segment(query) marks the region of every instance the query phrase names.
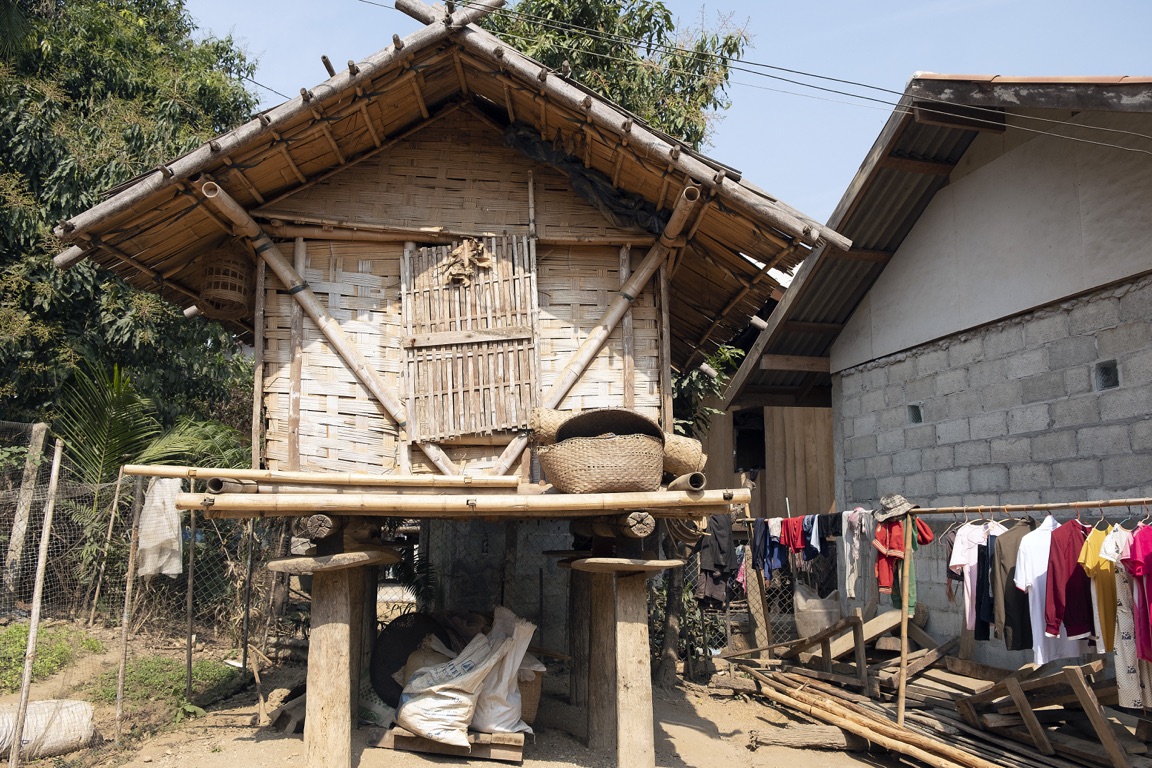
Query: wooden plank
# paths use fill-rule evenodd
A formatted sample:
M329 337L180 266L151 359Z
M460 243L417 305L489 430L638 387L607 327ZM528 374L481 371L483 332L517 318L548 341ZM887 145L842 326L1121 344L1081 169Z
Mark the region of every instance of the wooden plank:
M619 576L616 581L616 686L617 734L616 765L620 768L652 768L655 764L655 753L647 609L646 574Z
M900 611L887 611L864 623L862 630L864 642L867 643L899 626L900 622ZM831 646L832 658L836 659L855 649L855 642L853 635L849 633L833 640Z
M783 659L796 657L802 652L818 644L822 645L823 654L829 662L836 657L832 655L832 644L828 642L828 647L824 649L823 644L831 638L841 635L861 622L857 616L847 616L814 635L791 642L787 651L779 655Z
M418 736L398 726L387 729L372 729L366 739L368 746L404 751L518 763L523 761L524 734L489 734L469 732L468 737L471 746L467 747L445 744Z
M907 677L911 678L926 670L945 656L960 642L958 636L934 648L922 649L914 654L910 654L907 666ZM894 678L896 673L884 676Z
M351 753L353 693L349 652L351 645L351 578L359 578L359 571L347 569L334 571L320 571L313 576L307 683L308 693L304 731L305 764L311 768L351 768Z
M1019 709L1019 713L1028 732L1038 750L1044 755L1054 755L1055 751L1050 742L1044 728L1038 720L1029 703L1026 695L1021 688L1020 684L1016 679L1009 678L1005 680L1006 690L1016 704Z
M588 620L590 608L591 575L587 572L569 569L569 653L572 658L569 675L569 705L583 708L587 706L590 662Z
M589 748L596 752L607 753L615 749L617 720L615 687L616 682L615 578L611 573L592 573L591 581L589 628L590 640L589 646L590 664L589 668L587 738Z
M948 656L945 660L945 666L951 672L968 677L995 683L1003 680L1011 675L1014 671L982 664L973 661L952 656Z
M863 623L857 614L857 621L852 624L852 631L855 655L855 662L859 679L859 683L863 692L869 693L869 676L868 671L866 646L863 629Z
M1075 694L1093 726L1097 736L1108 755L1114 768L1129 768L1129 762L1126 754L1117 741L1101 706L1094 693L1088 684L1081 667L1069 666L1063 669L1063 675ZM1027 722L1026 705L1017 703L1021 706L1021 713ZM1018 689L1019 685L1012 680L1007 680L1010 686L1015 684Z

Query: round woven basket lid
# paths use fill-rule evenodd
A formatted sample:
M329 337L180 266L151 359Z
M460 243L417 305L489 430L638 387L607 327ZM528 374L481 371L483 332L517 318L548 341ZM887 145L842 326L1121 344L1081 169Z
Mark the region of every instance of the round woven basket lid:
M573 416L567 420L556 430L556 442L575 437L595 437L609 433L619 435L642 434L657 438L663 446L664 440L664 433L656 422L634 411L623 409L606 408L586 411Z

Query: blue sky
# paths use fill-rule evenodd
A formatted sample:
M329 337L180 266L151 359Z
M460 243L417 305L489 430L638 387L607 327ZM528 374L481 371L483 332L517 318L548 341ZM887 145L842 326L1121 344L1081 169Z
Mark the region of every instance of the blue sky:
M757 62L858 82L899 92L914 72L1017 75L1152 75L1152 0L1100 0L1090 3L1061 0L871 0L821 0L772 4L750 0L665 0L683 27L726 22L746 29L753 39L744 58ZM733 106L721 117L706 153L741 170L749 180L816 219L827 219L890 113L888 106L738 72L729 93ZM339 70L350 59L362 59L389 44L393 33L405 36L419 25L398 11L357 0L328 0L322 4L287 0L186 0L187 7L201 29L219 35L232 34L260 64L255 80L290 96L327 78L319 57L326 53ZM281 97L258 88L265 107L281 103ZM890 102L896 95L855 88L855 92Z

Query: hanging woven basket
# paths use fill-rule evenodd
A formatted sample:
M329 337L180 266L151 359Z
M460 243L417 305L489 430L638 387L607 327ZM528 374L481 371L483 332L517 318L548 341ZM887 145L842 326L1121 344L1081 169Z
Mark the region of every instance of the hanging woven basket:
M664 471L674 476L679 476L703 470L707 459L699 440L679 435L666 434L664 450Z
M253 272L251 262L247 255L226 247L221 247L209 254L205 265L203 286L201 290L201 297L205 314L216 319L236 319L244 316L248 311L253 289Z

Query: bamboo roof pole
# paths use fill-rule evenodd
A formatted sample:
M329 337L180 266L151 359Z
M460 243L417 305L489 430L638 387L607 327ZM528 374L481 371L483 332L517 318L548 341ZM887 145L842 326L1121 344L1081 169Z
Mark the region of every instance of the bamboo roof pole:
M683 190L661 235L628 281L624 284L596 327L590 332L543 397L541 406L550 409L558 408L571 389L587 369L617 325L630 309L636 298L670 253L683 244L675 242L702 197L699 188L687 185ZM494 475L504 475L518 459L528 443L528 434L522 433L512 440L489 472Z
M397 425L402 434L406 432L407 414L404 406L386 384L375 369L370 366L360 351L280 251L243 207L213 181L197 182L197 186L209 205L237 227L240 233L250 239L257 253L286 287L289 295L306 311L318 328L356 377L384 408ZM449 476L459 474L459 470L439 446L431 443L417 443L438 469Z
M414 52L439 42L456 30L474 22L505 4L505 0L477 0L451 14L435 16L436 24L430 24L406 37L399 46L392 45L350 68L338 73L323 83L310 89L311 101L298 96L179 158L162 170L158 169L119 194L57 226L54 231L57 236L73 242L109 219L124 214L137 207L153 194L178 185L212 167L219 159L250 146L254 142L311 113L312 109L358 85L369 86L375 77ZM67 269L83 258L86 248L72 247L56 256L54 262L58 268Z
M429 474L413 475L392 474L382 475L363 473L295 471L260 469L212 468L170 465L124 465L123 472L128 476L207 479L220 478L242 481L254 481L272 484L288 483L306 485L453 488L500 488L515 489L519 484L519 478L512 476L489 476L467 475L442 476Z
M695 492L675 492L671 491L581 494L535 494L419 495L388 493L220 494L182 493L177 496L177 509L206 509L210 515L225 517L270 516L295 516L302 512L368 516L401 514L412 517L461 518L531 516L562 518L577 516L596 516L628 509L646 509L655 517L699 517L728 509L730 505L749 504L751 496L749 489L723 489Z
M850 240L815 221L802 218L786 206L737 182L726 179L722 172L682 149L677 141L664 138L634 121L633 117L559 77L539 78L541 65L490 33L470 23L455 31L455 38L472 53L490 64L507 71L523 82L533 83L551 99L584 117L586 121L614 136L622 136L625 121L630 122L629 144L641 153L647 153L652 157L669 158L670 164L686 176L712 185L716 193L725 203L810 245L822 240L846 250L852 245ZM418 0L395 0L397 9L426 24L432 24L440 18L436 9Z

